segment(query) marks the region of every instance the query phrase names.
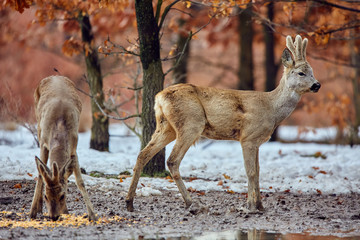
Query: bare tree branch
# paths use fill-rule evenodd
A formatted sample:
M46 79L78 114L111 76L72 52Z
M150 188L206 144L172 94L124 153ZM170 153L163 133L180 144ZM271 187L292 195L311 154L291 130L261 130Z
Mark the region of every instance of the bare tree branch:
M158 30L159 28L159 32L162 27L165 19L169 11L171 10L172 6L173 6L179 2L181 0L176 0L174 1L165 8L163 13L161 17L160 24L159 22L159 27ZM158 10L156 14L158 15ZM161 1L163 0L158 0ZM158 17L159 19L159 16Z
M191 30L189 33L188 38L187 38L183 48L174 65L165 72L164 75L165 76L176 68L179 64L183 56L184 55L189 42L192 38L194 36L198 33L204 28L211 23L212 19L216 16L214 14L209 20L207 23L202 26L196 31L193 34Z

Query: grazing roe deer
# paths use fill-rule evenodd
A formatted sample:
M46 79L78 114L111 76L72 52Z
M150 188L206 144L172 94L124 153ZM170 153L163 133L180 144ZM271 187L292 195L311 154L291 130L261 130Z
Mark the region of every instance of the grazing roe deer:
M40 146L40 159L35 157L37 167L39 175L36 186L30 213L30 218L36 218L37 213L42 213L43 199L43 180L45 183L45 200L49 215L52 220L57 220L62 213L69 213L66 204L67 182L70 175L74 173L77 185L84 199L88 212L89 220L96 220L95 214L82 178L76 151L78 139L78 130L80 113L82 108L82 104L72 81L65 77L59 76L51 76L42 80L34 93L35 103L35 110L38 127L37 127ZM50 165L52 169L47 168L48 157L50 160Z
M177 140L167 161L167 165L173 178L177 185L187 207L191 205L192 201L179 173L179 165L189 147L193 144L202 136L212 139L223 140L235 140L240 141L243 151L244 162L248 181L248 207L250 211L263 210L259 188L259 162L258 155L260 145L269 140L271 135L280 122L290 115L295 108L300 99L301 95L307 92L317 92L321 85L314 77L312 69L306 59L306 48L308 40L302 38L298 35L294 43L291 37L287 35L286 42L287 48L283 51L282 60L284 71L279 86L271 92L265 92L230 90L196 86L189 84L181 84L168 87L156 95L155 110L157 127L150 142L139 154L134 170L132 181L126 199L126 206L129 211L133 211L133 202L136 189L141 172L146 163L160 150L175 139Z

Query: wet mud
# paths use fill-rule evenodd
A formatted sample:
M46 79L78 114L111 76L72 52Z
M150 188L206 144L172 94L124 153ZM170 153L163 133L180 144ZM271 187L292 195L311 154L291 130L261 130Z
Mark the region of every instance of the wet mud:
M162 191L162 196L136 197L134 203L135 212L127 212L125 205L125 192L113 190L105 193L97 188L88 188L96 213L100 217L109 218L117 216L122 218L118 221L110 221L97 224L84 224L77 227L68 227L64 226L36 228L30 227L16 227L0 225L0 239L99 239L140 239L161 238L168 239L181 236L185 239L203 234L205 232L219 232L231 230L237 230L260 229L266 231L285 233L310 233L316 235L354 236L360 236L360 194L355 193L347 194L311 194L286 192L268 193L262 193L262 200L265 208L265 212L250 213L246 211L246 194L223 192L209 192L203 193L191 192L194 203L190 208L186 209L179 193L175 191ZM27 220L35 187L35 181L0 181L0 222L11 220L16 221L28 221L21 218L21 213ZM68 192L67 203L70 214L81 215L86 214L86 208L80 193L74 184L70 182ZM45 217L40 214L39 219Z

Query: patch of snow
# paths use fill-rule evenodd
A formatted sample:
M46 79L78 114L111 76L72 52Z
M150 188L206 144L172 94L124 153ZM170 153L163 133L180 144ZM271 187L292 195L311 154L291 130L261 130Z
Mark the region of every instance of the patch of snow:
M268 142L261 146L259 155L260 169L260 187L263 192L282 191L313 193L320 191L324 193L341 193L360 192L360 180L359 176L360 162L360 146L346 146L305 143L284 144L277 142ZM181 177L192 178L192 181L185 181L185 185L199 191L209 191L213 190L222 191L231 190L237 192L247 192L247 179L243 161L241 145L235 141L216 141L205 139L200 141L189 149L180 166ZM132 173L140 148L140 140L121 124L111 124L110 129L110 152L101 152L89 149L90 132L79 133L78 154L80 166L88 172L97 171L107 174L118 174L124 171ZM30 132L22 127L15 131L0 130L0 159L0 180L9 180L34 179L38 175L34 159L35 155L39 156L40 152ZM85 184L91 188L95 187L106 192L116 189L126 192L131 182L131 178L125 178L122 183L117 179L94 178L83 174ZM160 189L177 190L176 184L168 179L141 177L138 186L138 194L158 194ZM334 136L334 129L316 129L316 135L313 131L299 138L306 140L323 140ZM296 127L284 127L279 128L281 138L289 140L297 139L298 131ZM166 157L170 155L174 142L166 146ZM72 176L69 180L74 182L76 178ZM218 184L221 179L222 184Z

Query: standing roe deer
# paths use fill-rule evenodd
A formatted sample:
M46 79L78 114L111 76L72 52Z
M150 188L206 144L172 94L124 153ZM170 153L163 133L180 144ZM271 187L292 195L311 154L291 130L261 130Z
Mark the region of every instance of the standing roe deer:
M67 182L70 175L74 173L77 185L84 199L88 212L89 220L96 220L95 214L82 178L76 151L78 139L78 130L80 113L82 108L82 104L72 81L65 77L59 76L51 76L42 80L34 93L35 103L35 110L38 127L37 127L40 146L40 159L35 157L37 168L39 172L39 176L37 181L30 213L30 218L36 218L37 213L42 213L43 199L43 180L45 183L45 200L49 215L52 220L57 220L61 214L68 213L66 202ZM49 157L50 161L51 170L46 166Z
M191 205L192 201L179 173L179 165L189 147L193 144L202 136L219 140L235 140L240 141L243 151L244 162L248 181L248 207L250 211L263 210L259 188L259 163L258 154L260 145L268 140L276 127L294 110L302 94L309 92L317 92L321 85L314 77L312 69L306 59L306 48L308 40L298 35L294 43L291 37L287 35L285 49L282 54L282 62L284 66L284 71L279 85L275 90L268 92L229 90L195 86L190 84L181 84L168 87L156 95L155 107L156 121L157 126L150 142L139 154L134 170L132 181L126 199L127 210L133 211L133 202L136 189L141 172L146 163L160 150L175 139L177 140L167 161L167 166L181 193L187 208Z

